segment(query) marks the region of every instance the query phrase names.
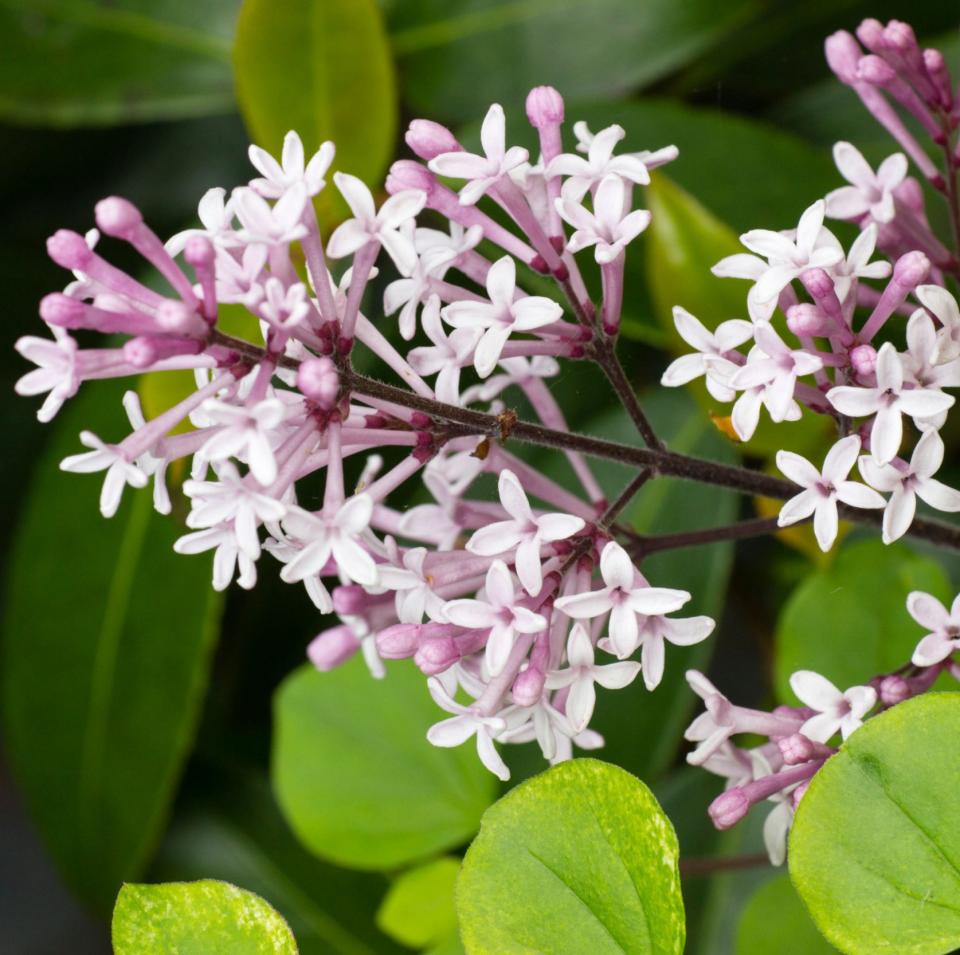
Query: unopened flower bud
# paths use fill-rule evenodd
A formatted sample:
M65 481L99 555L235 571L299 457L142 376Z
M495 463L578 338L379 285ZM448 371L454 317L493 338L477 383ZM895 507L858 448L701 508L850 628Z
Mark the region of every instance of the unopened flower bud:
M81 302L61 293L52 293L45 296L40 303L39 312L42 319L49 324L65 328L78 328L83 326L83 318L87 307Z
M165 332L172 334L188 335L196 323L197 315L183 303L175 300L166 300L159 305L156 312L156 323Z
M462 151L463 148L449 129L433 121L422 119L415 119L410 123L405 135L405 141L412 151L421 159L428 161L443 153Z
M902 702L911 696L910 686L906 679L898 675L888 675L881 680L878 689L878 695L881 702L889 707Z
M148 368L159 359L159 352L154 338L147 336L140 336L127 340L123 346L124 357L127 362L137 368Z
M865 18L857 28L856 33L857 37L866 48L872 51L876 52L884 48L884 28L882 23L878 20L874 18Z
M435 175L420 163L410 160L398 160L391 165L385 184L387 192L392 195L408 189L419 189L430 195L436 187L437 183Z
M906 177L893 191L896 201L907 207L914 212L923 215L925 206L923 190L918 180L914 177Z
M926 280L930 272L931 264L926 255L918 251L911 251L900 257L894 265L892 280L903 288L912 289Z
M525 106L528 119L533 127L539 129L545 126L559 124L564 121L564 102L560 93L551 86L539 86L532 89L527 96Z
M825 42L825 52L828 65L841 81L847 84L853 84L857 78L857 64L861 55L861 50L853 35L846 31L841 30L829 36Z
M850 353L850 361L853 369L859 377L864 378L868 377L874 374L876 366L877 352L873 346L866 344L861 344L852 349Z
M50 257L56 264L68 269L81 269L90 262L93 253L82 236L72 230L60 229L47 239L47 250Z
M896 20L890 20L883 31L883 41L886 47L895 50L907 59L920 51L913 28L907 22Z
M531 706L537 703L541 698L545 682L545 673L535 666L529 666L517 675L512 687L512 694L515 703L521 706Z
M741 820L747 813L751 805L750 801L739 788L733 788L721 794L710 804L708 812L716 828L723 830L731 827Z
M333 361L328 356L303 360L297 370L297 387L303 395L315 402L325 411L333 410L339 395L340 387L339 374Z
M800 733L796 733L776 741L786 765L795 765L809 761L817 754L817 749L814 743Z
M829 327L829 322L825 315L814 305L807 303L802 303L787 308L787 325L791 332L799 337L809 337L823 335Z
M353 656L360 647L360 643L349 627L341 625L322 632L312 640L308 647L307 654L309 659L319 671L329 671L340 665Z
M896 71L885 61L876 55L868 54L861 58L857 67L857 78L877 86L885 86L896 80Z
M127 200L120 197L108 197L97 203L95 207L95 219L98 227L104 234L115 237L126 238L138 227L142 224L142 216L138 209Z
M334 588L332 592L333 607L335 612L342 615L356 615L362 613L370 604L372 598L358 585L341 585Z
M425 639L420 645L414 656L414 662L425 675L435 675L443 672L460 660L461 654L456 641L452 636Z
M413 655L419 646L421 629L421 625L411 624L398 624L384 628L376 634L376 644L379 655L385 659L404 659Z
M184 260L193 267L208 267L213 264L215 257L215 249L212 242L205 236L195 235L188 239L184 247Z

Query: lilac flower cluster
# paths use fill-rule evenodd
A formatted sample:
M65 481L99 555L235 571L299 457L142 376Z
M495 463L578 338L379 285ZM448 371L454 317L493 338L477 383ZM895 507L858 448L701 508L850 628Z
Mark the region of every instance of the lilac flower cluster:
M734 705L699 671L688 671L687 681L706 707L687 729L686 738L698 744L686 759L690 762L726 779L726 790L713 801L708 812L717 828L726 829L740 821L754 805L767 801L775 804L764 821L763 835L771 863L781 865L786 858L787 837L796 807L815 773L838 748L830 743L838 735L845 740L871 716L930 689L939 676L946 674L960 681L960 665L955 656L960 647L960 594L949 610L930 594L916 591L909 594L906 604L910 616L928 632L918 643L910 663L889 674L876 676L867 685L851 687L842 692L823 676L809 670L792 674L789 685L803 707L779 706L770 713ZM730 742L738 733L764 736L768 741L746 750Z
M104 472L101 511L114 515L126 485L141 489L152 479L157 510L171 511L166 476L173 462L190 459L188 532L174 545L181 554L213 553L213 585L254 587L264 551L280 562L283 581L302 584L318 610L341 621L311 642L308 657L323 671L361 651L374 676L384 676L383 659L413 658L438 705L452 715L429 730L434 745L455 746L474 736L482 761L504 780L510 774L493 744L536 740L549 760L569 757L573 742L590 749L603 742L589 727L596 687L623 688L642 671L647 688L657 687L664 669L664 645L698 643L714 629L712 619L669 617L691 598L685 591L651 586L610 532L619 504L609 505L586 461L575 451L566 453L583 494L574 494L486 437L443 416L443 410L483 407L502 414L501 393L517 388L546 426L565 431L564 414L545 382L558 372L557 359L605 353L619 326L626 248L649 224L650 212L633 208L635 186L649 182L649 169L677 156L673 147L655 153L615 154L624 130L577 127L578 153L562 151L563 102L556 90L538 87L528 97L527 113L541 140L536 163L522 147L507 147L502 107L491 106L481 129L482 154L470 154L446 128L421 120L411 123L406 140L419 159L396 162L387 181L388 198L379 206L360 179L337 171L331 178L353 214L323 242L312 199L325 187L335 148L327 142L309 159L297 134L287 134L280 161L254 145L249 153L258 176L231 193L211 188L198 206L201 225L161 242L130 202L113 196L96 205L96 230L84 236L62 229L47 242L52 259L75 274L65 291L46 296L39 309L54 339L22 338L16 348L40 367L18 382L20 394L47 394L38 417L47 422L85 380L191 369L197 385L188 397L146 422L135 391L123 399L132 431L117 442L84 431L80 440L89 450L61 462L68 472ZM157 292L110 264L100 253L102 236L126 241L164 278L169 291ZM403 351L362 309L383 251L399 274L383 291L382 314L396 318ZM367 348L406 387L395 402L389 387L356 374L351 358L357 345ZM223 307L240 304L255 318L261 338L245 341L223 333ZM575 256L580 252L598 262L604 291L600 310L591 303ZM389 504L392 491L420 478L432 501L401 512ZM519 285L518 265L555 280L558 298L526 293ZM476 500L469 492L481 474L499 475L499 501ZM129 336L114 347L81 347L74 331ZM448 221L448 232L416 223L424 208ZM517 230L502 225L477 205L482 200L500 208ZM319 472L325 480L317 508L304 484ZM351 489L344 464L355 455L366 459ZM441 177L464 181L458 195ZM594 662L598 651L615 662Z

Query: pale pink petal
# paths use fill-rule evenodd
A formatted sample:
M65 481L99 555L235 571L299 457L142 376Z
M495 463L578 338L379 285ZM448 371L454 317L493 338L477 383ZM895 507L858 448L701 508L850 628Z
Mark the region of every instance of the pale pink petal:
M861 441L858 435L850 435L834 443L825 457L822 472L823 477L829 482L834 483L844 480L854 466L861 448Z
M616 587L626 591L634 587L635 571L634 566L625 550L613 540L605 545L601 554L600 567L602 578L608 587Z
M790 686L794 693L801 702L818 711L826 711L835 706L842 699L842 694L834 684L820 674L809 670L800 670L792 674L789 680Z
M562 597L555 602L555 607L568 616L575 619L590 619L605 613L612 608L613 602L607 589Z
M625 661L594 667L592 671L593 681L607 689L621 689L630 684L641 670L641 665L634 661Z
M652 691L658 686L662 679L665 663L665 648L663 639L658 635L649 635L644 638L641 653L641 666L644 682L647 689Z
M664 618L662 625L662 633L666 640L675 645L686 646L697 644L707 638L713 631L716 625L714 620L708 616L703 615L687 618L674 619Z
M884 514L882 530L884 543L889 543L900 538L907 532L915 516L916 502L916 496L912 490L907 491L901 486L892 493Z
M458 599L446 603L443 608L444 616L454 625L472 629L486 629L492 627L496 620L496 614L488 603L471 599Z
M951 655L957 648L955 641L949 640L939 633L932 633L925 636L918 644L913 654L911 662L917 666L928 667L941 662Z
M868 509L883 508L887 503L883 497L872 489L861 483L852 481L840 481L835 485L837 500L854 507Z
M821 481L821 474L807 459L793 452L781 450L777 452L776 461L778 469L787 477L797 485L807 488L814 486Z
M579 732L586 728L592 716L596 699L596 691L592 680L588 677L575 680L572 685L566 702L566 714L574 731Z
M931 630L937 630L949 626L950 616L941 602L930 594L919 591L913 591L908 595L906 603L907 610L916 622Z
M814 533L820 548L824 552L828 551L835 541L838 530L838 513L836 503L831 499L821 498L814 511Z

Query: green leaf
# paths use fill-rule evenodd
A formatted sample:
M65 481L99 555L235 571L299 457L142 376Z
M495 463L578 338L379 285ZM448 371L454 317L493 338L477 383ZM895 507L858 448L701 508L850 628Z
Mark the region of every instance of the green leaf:
M813 669L843 689L863 683L875 675L893 671L908 662L923 632L906 611L906 598L911 590L924 590L949 603L952 592L944 571L934 560L914 554L905 544L885 545L877 539L862 540L841 549L830 569L814 571L796 589L784 607L776 629L775 681L778 697L785 702L795 702L789 687L789 676L799 669Z
M213 952L228 952L232 955L297 955L297 946L289 927L280 915L259 896L225 882L207 879L195 882L148 885L126 884L120 891L114 911L112 926L112 939L115 955L206 955Z
M79 449L78 432L87 427L109 439L123 421L119 383L94 383L66 408L38 465L12 548L3 625L3 713L7 750L17 779L48 848L67 882L87 903L107 912L121 882L139 875L158 837L194 734L223 600L210 586L208 565L184 560L171 550L179 531L174 522L152 512L150 491L126 491L127 499L112 521L102 518L97 508L98 475L90 478L58 471L59 460Z
M441 857L400 875L392 885L377 914L377 924L387 934L408 947L420 949L444 942L457 934L457 922L454 904L454 887L460 868L460 860L452 857Z
M960 806L955 797L960 781L957 741L960 736L960 693L933 693L906 701L873 718L855 732L814 777L797 810L790 838L789 863L791 878L820 931L846 955L865 955L887 950L902 955L940 955L960 946Z
M232 28L237 6L236 0L212 0L194 5L180 0L115 0L111 4L84 0L0 0L0 119L29 125L78 126L165 120L231 112L234 106L229 58Z
M317 859L299 844L279 813L265 778L225 770L217 765L214 786L205 779L191 790L202 790L204 796L179 810L148 874L153 881L183 881L211 877L244 886L258 894L281 913L294 932L303 955L390 955L401 951L374 926L374 915L388 883L382 875L341 869Z
M466 854L457 887L457 906L464 946L470 955L492 952L502 955L536 952L546 955L605 955L609 953L679 953L684 949L684 918L678 868L679 850L673 828L647 787L626 771L594 759L578 759L561 764L517 786L484 814L481 830Z
M334 140L337 151L335 166L364 180L371 187L377 186L395 145L397 112L394 71L383 23L375 0L283 0L244 0L237 26L234 60L237 97L253 141L278 156L287 130L298 131L308 156L325 140ZM328 218L344 207L335 197L336 190L328 176L328 185L319 198L321 212Z
M304 845L321 857L355 868L386 869L465 843L476 830L482 813L495 796L496 780L480 763L472 746L444 750L430 745L424 737L429 726L443 717L428 694L422 673L405 660L389 667L385 680L373 681L359 655L333 672L321 673L306 665L287 678L276 694L271 777L282 811Z
M769 955L774 952L778 955L827 955L836 951L823 937L812 922L787 875L782 875L761 886L752 896L742 913L737 934L736 955Z
M761 6L756 0L735 0L720 7L706 0L690 0L682 4L661 0L638 3L633 0L406 0L393 6L390 23L394 50L402 68L405 101L418 114L457 123L481 117L491 102L501 102L507 110L521 112L528 89L539 84L553 84L569 99L604 97L654 82L723 40Z

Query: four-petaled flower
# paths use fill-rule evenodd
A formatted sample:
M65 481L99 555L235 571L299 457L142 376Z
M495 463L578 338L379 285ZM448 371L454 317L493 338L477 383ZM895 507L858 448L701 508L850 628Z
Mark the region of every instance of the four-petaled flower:
M434 391L438 400L450 404L461 404L460 387L461 368L470 362L482 333L482 329L475 327L456 328L448 337L440 319L440 299L435 295L430 297L421 315L421 322L424 332L433 344L429 346L419 346L411 350L407 357L411 367L420 375L437 375L434 385Z
M148 482L148 477L137 464L128 460L117 446L106 444L94 434L84 430L80 435L81 444L93 450L64 458L60 465L61 470L79 473L91 473L106 470L102 487L100 501L100 510L104 517L112 517L117 511L126 485L136 488L144 488Z
M573 154L562 154L555 157L547 166L546 175L550 177L561 175L566 176L562 188L563 198L577 204L591 188L608 176L614 176L621 180L625 179L635 184L646 185L650 180L647 164L636 154L613 155L614 148L626 135L624 129L618 125L612 125L591 136L586 148L587 158Z
M324 176L333 160L335 153L334 143L327 141L323 143L306 164L303 143L296 131L289 131L284 138L280 162L259 146L253 145L249 146L249 159L263 177L251 181L251 187L267 199L278 199L288 190L299 184L303 185L308 196L316 196L325 186Z
M492 556L516 549L515 570L524 589L532 596L537 594L542 586L542 569L540 551L543 544L566 539L583 529L586 523L582 518L562 513L534 514L519 479L509 470L503 470L500 474L498 487L501 503L511 519L490 524L476 531L467 544L467 550L481 556Z
M792 674L789 682L794 693L803 704L818 712L803 723L800 732L814 743L825 743L839 731L844 739L861 726L863 719L877 701L877 691L871 686L856 686L841 692L833 683L814 671L802 670Z
M205 413L216 427L213 434L198 451L201 457L212 462L218 462L233 456L244 455L253 477L264 487L270 484L276 479L277 467L270 438L284 417L284 406L278 399L269 398L250 406L239 406L215 399L208 399L202 406Z
M14 347L23 357L39 366L22 376L15 384L16 393L23 396L29 396L46 393L46 398L37 413L38 420L45 423L53 419L65 401L77 392L80 382L76 369L77 353L77 342L62 328L51 326L53 341L29 335L18 339Z
M821 550L826 551L832 546L838 531L838 501L858 508L881 508L886 503L880 494L863 484L846 479L856 460L862 444L858 435L851 435L837 442L826 455L821 472L805 458L795 453L781 450L776 455L777 466L790 480L804 488L802 492L785 502L779 513L778 526L784 527L813 516L814 532Z
M850 143L841 141L834 144L833 155L837 168L850 185L838 188L826 196L826 215L835 219L858 219L863 216L868 216L877 223L890 223L895 217L895 190L906 178L908 167L906 156L901 153L895 153L883 161L875 173L859 151Z

